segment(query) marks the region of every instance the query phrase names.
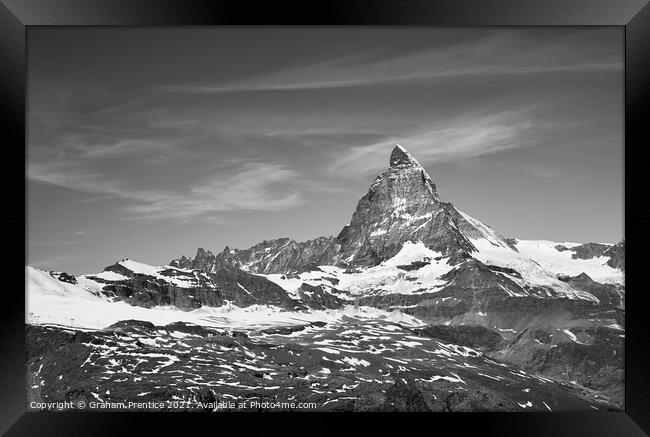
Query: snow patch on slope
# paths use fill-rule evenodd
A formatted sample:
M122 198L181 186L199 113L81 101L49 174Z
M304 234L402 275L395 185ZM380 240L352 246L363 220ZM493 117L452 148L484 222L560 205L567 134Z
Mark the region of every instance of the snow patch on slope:
M192 270L183 269L171 266L153 266L128 259L118 262L118 264L135 274L142 274L154 277L165 281L178 287L185 288L190 288L198 286L199 282ZM96 275L86 275L89 276L94 276L107 279L112 276L110 271L106 271ZM164 275L162 271L177 271L181 276ZM129 278L123 277L109 280L120 280ZM121 275L114 273L114 275Z
M410 241L406 241L399 252L394 256L388 260L384 261L381 265L385 266L394 267L401 265L407 265L417 261L421 261L426 258L433 259L441 256L441 254L428 248L421 242L414 243Z
M410 294L418 292L429 292L436 291L446 283L438 279L453 268L441 254L428 248L421 242L414 243L409 241L405 243L400 251L393 257L376 266L369 268L362 268L355 272L347 272L342 268L334 266L320 266L318 270L292 275L275 274L261 275L280 286L293 298L299 298L298 289L303 283L314 286L322 286L327 289L332 287L352 295L373 294ZM428 263L419 269L409 271L402 270L397 266L407 266L415 262L423 262ZM338 297L345 299L347 297L339 294Z
M361 269L357 272L347 273L342 269L335 267L319 266L323 270L333 275L340 282L336 285L337 289L346 291L353 295L370 294L409 294L421 292L435 292L447 283L438 278L454 268L447 263L449 258L442 258L441 254L430 249L420 242L406 242L400 251L393 257L374 267ZM428 263L419 269L408 271L402 270L397 266L406 266L418 261Z
M73 284L59 280L53 277L46 271L45 271L26 266L26 274L28 286L28 290L32 290L39 294L49 296L54 296L64 298L75 298L87 300L103 300L95 294L102 288L97 286L95 282L91 281L87 283L78 280L78 284Z
M129 279L128 277L113 271L105 271L100 273L92 275L83 275L84 278L90 276L94 277L108 281L117 281Z

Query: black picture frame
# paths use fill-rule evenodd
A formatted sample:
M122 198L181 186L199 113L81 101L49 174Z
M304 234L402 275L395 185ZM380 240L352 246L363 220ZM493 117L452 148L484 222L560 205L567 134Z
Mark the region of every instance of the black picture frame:
M187 434L192 426L203 425L208 432L294 432L304 434L316 431L335 433L352 426L367 434L382 431L407 433L411 432L442 433L513 436L549 435L554 436L602 436L645 435L650 432L650 348L645 343L650 336L647 312L650 305L650 292L644 288L646 255L650 244L650 211L648 199L647 163L643 155L650 126L650 7L647 0L448 0L444 1L424 0L364 0L329 2L261 2L213 0L0 0L0 120L3 145L1 230L4 238L0 276L2 280L2 312L0 334L2 338L0 430L8 435L118 435L134 431L137 424L148 434L164 432L168 436L176 428ZM26 45L29 28L34 26L203 25L263 25L509 26L621 26L625 28L625 226L627 277L625 412L543 413L360 414L301 413L290 416L277 413L253 416L247 414L107 413L27 413L25 397L24 334L24 281L25 255L26 221L25 185L20 183L26 164Z

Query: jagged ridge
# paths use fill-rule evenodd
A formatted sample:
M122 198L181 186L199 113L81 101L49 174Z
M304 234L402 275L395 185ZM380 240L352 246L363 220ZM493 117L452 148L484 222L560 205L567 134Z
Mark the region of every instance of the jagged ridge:
M333 237L321 237L303 242L297 242L288 238L283 238L271 240L266 240L247 249L232 249L226 246L222 252L215 254L202 248L198 249L194 258L181 257L170 262L171 266L187 269L195 269L207 272L215 272L221 269L231 267L240 268L253 273L285 273L300 272L313 265L323 252L333 241Z

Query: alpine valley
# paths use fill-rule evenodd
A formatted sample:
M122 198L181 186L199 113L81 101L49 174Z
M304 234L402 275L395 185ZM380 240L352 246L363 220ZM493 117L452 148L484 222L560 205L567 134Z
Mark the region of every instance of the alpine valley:
M27 368L28 402L98 402L121 411L130 402L163 402L137 409L238 410L237 403L246 401L252 409L303 410L305 405L321 410L386 411L531 411L622 410L624 382L625 241L615 244L536 241L508 238L439 198L434 181L408 151L397 144L390 155L389 167L377 176L338 235L300 242L287 238L265 241L246 249L228 249L215 253L200 248L192 258L183 256L164 266L151 266L125 258L98 273L79 276L27 267Z

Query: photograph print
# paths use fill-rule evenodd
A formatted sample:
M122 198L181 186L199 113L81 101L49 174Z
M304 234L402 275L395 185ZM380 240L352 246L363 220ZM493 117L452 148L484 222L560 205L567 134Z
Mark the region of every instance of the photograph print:
M28 30L27 160L26 383L28 411L179 411L530 412L619 411L624 410L625 272L623 154L624 32L618 27L415 27L212 27L41 27Z

